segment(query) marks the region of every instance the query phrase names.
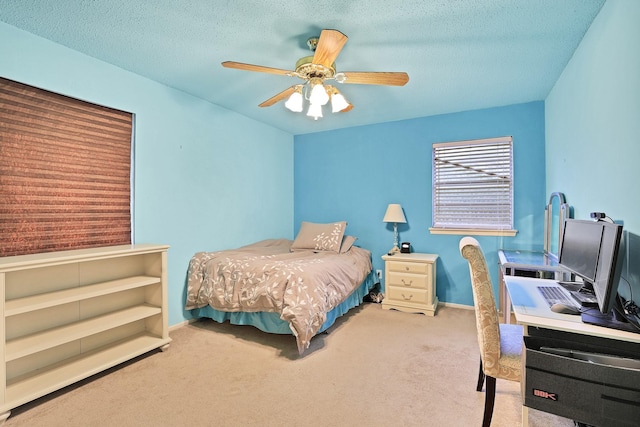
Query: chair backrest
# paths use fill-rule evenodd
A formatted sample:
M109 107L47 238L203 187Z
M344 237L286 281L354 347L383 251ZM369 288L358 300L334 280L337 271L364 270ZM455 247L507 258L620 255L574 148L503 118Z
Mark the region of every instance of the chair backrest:
M498 369L498 360L500 356L500 334L499 319L491 281L484 254L477 240L467 236L460 240L459 247L461 255L468 261L471 279L475 309L478 340L483 368L485 374L496 377Z

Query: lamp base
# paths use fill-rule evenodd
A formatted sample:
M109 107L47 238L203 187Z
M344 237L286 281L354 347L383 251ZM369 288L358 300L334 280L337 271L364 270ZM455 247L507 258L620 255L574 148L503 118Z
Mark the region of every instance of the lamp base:
M388 253L388 255L393 255L397 253L400 253L400 250L396 244Z

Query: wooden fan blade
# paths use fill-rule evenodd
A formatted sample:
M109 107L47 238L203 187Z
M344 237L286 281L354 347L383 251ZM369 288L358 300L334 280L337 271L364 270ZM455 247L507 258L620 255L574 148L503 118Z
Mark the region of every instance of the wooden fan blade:
M403 86L409 81L409 77L407 73L403 72L343 72L346 79L342 83L353 84L363 84L380 85Z
M236 69L250 71L267 73L281 75L292 75L292 71L288 70L281 69L268 67L242 63L230 61L221 62L223 67Z
M349 38L339 31L335 30L326 29L321 32L312 62L315 64L320 64L330 69L343 47Z
M269 99L260 104L259 103L259 107L267 107L272 105L280 101L285 98L289 97L296 89L298 85L294 85L277 94Z

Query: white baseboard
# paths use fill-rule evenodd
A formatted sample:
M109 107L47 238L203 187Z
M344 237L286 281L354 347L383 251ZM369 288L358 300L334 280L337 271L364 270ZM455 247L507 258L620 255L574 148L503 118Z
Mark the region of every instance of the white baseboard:
M169 326L168 331L170 332L198 321L200 319L198 318L192 318L171 326Z
M474 306L465 305L461 304L446 302L444 302L440 301L438 305L440 305L448 307L463 309L468 310L473 310L475 309Z

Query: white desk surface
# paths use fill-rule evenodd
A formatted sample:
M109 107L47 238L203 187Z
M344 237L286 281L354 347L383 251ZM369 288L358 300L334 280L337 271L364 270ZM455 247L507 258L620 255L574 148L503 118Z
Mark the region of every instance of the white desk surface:
M547 303L536 287L541 286L558 286L555 280L531 278L518 276L509 276L505 275L504 279L511 301L517 323L526 327L531 326L601 337L632 342L640 343L640 333L629 332L583 323L579 315L560 314L551 311Z

